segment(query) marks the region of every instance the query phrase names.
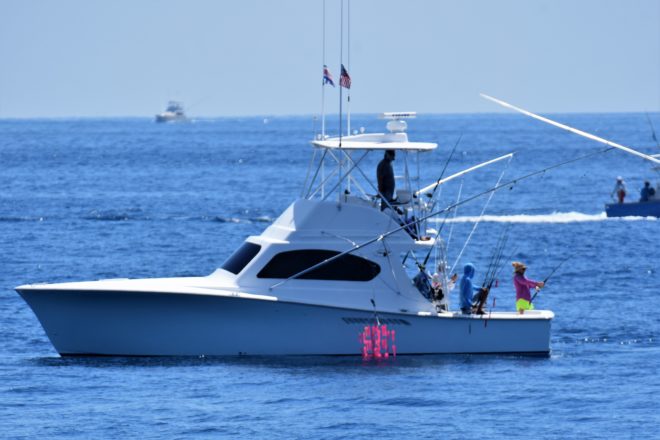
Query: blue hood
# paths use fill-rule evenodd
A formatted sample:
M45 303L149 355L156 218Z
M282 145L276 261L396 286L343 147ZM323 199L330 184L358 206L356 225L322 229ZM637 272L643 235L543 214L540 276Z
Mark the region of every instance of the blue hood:
M475 272L475 266L471 263L467 263L464 267L464 277L467 278L471 278L474 276Z

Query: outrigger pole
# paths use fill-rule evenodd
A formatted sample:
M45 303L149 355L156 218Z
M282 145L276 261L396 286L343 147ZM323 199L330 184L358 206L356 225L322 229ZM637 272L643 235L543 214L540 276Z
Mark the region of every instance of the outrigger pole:
M514 153L510 153L499 157L479 164L472 167L449 176L436 182L421 189L414 194L418 196L431 190L435 191L435 188L454 179L462 176L483 167L497 162L505 159L513 157Z
M645 154L628 147L619 144L594 135L557 122L535 114L523 109L482 93L480 95L484 98L500 105L531 117L538 120L584 137L624 151L660 165L660 160L654 157Z
M407 228L414 224L418 224L430 218L446 212L459 206L483 196L509 186L514 185L521 181L546 172L553 169L594 156L598 154L602 154L615 148L616 147L611 147L594 152L552 165L497 185L487 190L457 202L442 209L405 224L382 234L314 265L287 278L269 287L269 292L290 280L295 279L336 260L344 256L352 253L375 242L382 241L389 236Z

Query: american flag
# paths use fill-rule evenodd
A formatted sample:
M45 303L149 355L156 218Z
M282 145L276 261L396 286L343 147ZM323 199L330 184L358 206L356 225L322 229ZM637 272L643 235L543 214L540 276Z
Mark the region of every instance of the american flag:
M348 73L343 64L341 65L340 86L345 88L350 89L351 85L351 79Z
M323 85L328 84L333 85L331 86L335 87L332 76L326 64L323 67Z

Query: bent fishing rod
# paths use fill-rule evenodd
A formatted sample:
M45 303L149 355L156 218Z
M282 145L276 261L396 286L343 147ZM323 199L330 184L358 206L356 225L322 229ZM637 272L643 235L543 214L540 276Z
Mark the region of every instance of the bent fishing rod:
M499 190L516 184L521 181L546 172L553 169L598 155L614 149L616 147L608 147L608 148L594 152L552 165L494 186L482 192L464 199L432 213L404 224L396 228L375 237L314 265L295 274L269 287L270 291L293 279L295 279L334 261L344 256L352 253L360 249L376 242L382 241L389 236L407 228L414 224L418 224L430 218L446 212L483 196Z
M550 273L543 281L544 285L544 288L547 282L557 271L564 263L573 257L573 255L570 255L570 256L562 260ZM534 300L535 298L541 290L541 288L538 288L530 300L530 305Z

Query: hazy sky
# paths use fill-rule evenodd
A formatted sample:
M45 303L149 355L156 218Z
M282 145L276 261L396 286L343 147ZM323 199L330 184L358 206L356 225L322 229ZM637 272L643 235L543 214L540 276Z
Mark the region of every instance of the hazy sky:
M323 0L185 0L0 0L0 117L71 116L150 116L162 110L168 99L182 99L193 116L308 114L319 113L322 63L322 22ZM501 109L477 96L482 91L539 112L660 111L660 0L398 0L350 0L351 37L349 70L353 79L352 111L361 113L414 110L426 113L495 112ZM337 80L339 73L339 0L326 0L327 34L326 62ZM328 112L337 111L338 89L327 88ZM347 48L343 60L348 65Z

